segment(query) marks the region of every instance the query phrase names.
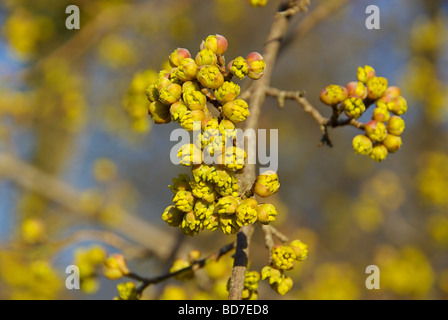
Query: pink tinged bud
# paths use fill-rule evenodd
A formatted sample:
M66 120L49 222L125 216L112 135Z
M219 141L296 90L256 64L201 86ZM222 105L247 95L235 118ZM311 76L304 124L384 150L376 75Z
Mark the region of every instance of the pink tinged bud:
M191 54L190 53L187 49L183 48L179 48L175 50L170 54L169 59L170 64L172 67L176 67L180 65L181 61L186 58L191 58Z
M173 83L168 79L170 78L164 77L160 77L155 84L159 92L165 87Z
M391 86L387 88L385 95L390 97L393 98L400 96L401 96L401 89L399 87L395 86Z
M258 221L262 224L268 224L271 222L275 221L275 217L277 216L277 211L275 207L271 204L262 204L257 207L257 209Z
M228 46L228 42L226 38L222 35L216 34L217 35L212 35L208 36L203 44L204 44L204 48L209 49L218 55L222 55L226 51Z
M403 119L401 117L397 116L392 116L389 120L387 124L387 129L390 134L398 136L401 135L405 128L405 123Z
M104 273L107 278L113 280L118 279L125 275L129 274L130 272L127 266L125 258L120 254L113 254L109 258L108 257L104 263Z
M390 114L387 108L388 107L376 107L373 112L372 119L381 122L387 122L390 118Z
M396 136L391 134L388 134L388 135L384 141L383 140L383 145L387 148L388 152L394 153L400 149L402 144L402 139L400 136Z
M384 123L376 121L377 120L372 120L365 124L365 131L367 135L371 140L380 142L384 140L387 136L387 131L386 126Z
M249 63L248 65L247 60L240 56L229 62L228 67L229 72L234 75L240 80L244 79L244 77L248 75L250 70Z
M182 102L180 101L178 101L176 102L170 106L170 110L171 118L173 121L180 121L180 120L187 111L188 109L186 105Z
M354 97L362 99L365 99L367 96L367 89L365 85L361 82L360 82L352 81L354 82L350 82L346 85L346 89L347 87L349 97Z
M257 52L252 52L246 57L246 61L249 66L249 72L248 76L252 79L256 80L260 78L263 74L266 65L262 55Z
M193 110L192 112L191 110L190 116L194 123L195 122L203 122L201 121L205 119L205 113L201 110Z
M348 96L348 92L347 88L337 85L332 84L323 89L322 90L320 94L320 100L324 103L328 105L336 105L339 103L343 102Z
M278 180L278 176L276 172L270 170L265 172L264 172L258 176L254 184L253 183L252 191L259 196L264 198L269 196L277 192L278 192L280 185Z
M150 103L148 110L149 113L152 118L154 123L157 124L165 124L171 122L171 120L170 107L164 104L159 101L155 101L155 102Z

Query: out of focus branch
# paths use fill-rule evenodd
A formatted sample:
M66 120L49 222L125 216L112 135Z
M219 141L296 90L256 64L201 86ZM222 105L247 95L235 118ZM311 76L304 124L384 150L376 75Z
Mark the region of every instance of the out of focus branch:
M328 132L328 126L333 128L343 126L350 125L363 130L366 125L352 118L344 119L339 119L340 114L340 110L335 107L333 110L333 115L329 118L324 117L304 96L304 91L286 91L275 88L269 87L266 90L266 94L273 97L277 98L279 106L282 107L284 106L285 99L294 100L298 102L303 108L305 112L309 113L319 126L320 129L323 135L321 139L321 145L326 144L331 147L332 143L329 137Z
M81 192L56 178L43 172L29 164L12 155L6 154L0 154L0 178L11 180L19 186L37 193L46 198L76 214L89 218L92 214L85 210L81 204ZM162 259L166 259L170 255L172 248L175 244L175 237L172 233L168 233L150 224L146 221L128 212L121 208L117 208L117 219L107 219L102 220L103 223L122 235L146 248Z
M209 262L214 261L218 261L221 257L229 252L235 248L235 242L231 242L233 243L228 244L221 248L217 251L204 258L194 261L188 266L174 272L169 272L165 274L151 278L145 278L133 273L128 274L127 277L131 278L138 281L142 282L137 289L137 294L141 295L144 290L150 285L159 283L168 279L189 271L194 271L198 270L202 268Z

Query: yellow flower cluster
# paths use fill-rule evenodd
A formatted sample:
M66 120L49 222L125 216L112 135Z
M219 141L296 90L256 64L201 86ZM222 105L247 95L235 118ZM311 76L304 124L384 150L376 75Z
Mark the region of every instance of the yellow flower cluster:
M261 272L261 280L268 280L271 288L279 294L283 295L290 291L293 285L293 279L286 275L284 271L293 269L296 261L302 261L306 259L308 255L308 246L304 243L297 239L291 242L287 245L275 245L271 250L271 265L265 266Z
M269 204L260 204L253 198L247 198L239 189L236 174L244 168L247 156L244 150L236 146L236 123L243 121L250 116L249 105L245 100L237 98L241 91L240 86L232 81L233 76L243 80L246 76L257 81L263 74L265 63L262 56L254 51L245 58L237 57L226 66L224 56L228 44L226 38L220 35L210 35L200 44L200 50L194 58L187 49L178 48L169 55L170 68L159 72L157 78L146 90L147 97L150 102L149 112L154 123L161 124L176 121L186 130L198 133L196 141L182 146L177 154L181 164L191 168L193 178L185 174L179 175L169 187L174 194L173 203L164 210L161 218L171 226L178 227L186 234L192 236L205 229L213 231L219 229L226 234L236 233L241 227L259 221L263 224L267 224L275 220L277 212L274 206ZM251 193L266 197L278 191L279 186L277 174L273 172L267 172L257 178ZM215 108L219 115L210 112L210 108ZM206 161L206 157L213 157L212 162ZM129 110L133 110L130 103Z
M363 67L358 67L357 74L357 81L349 82L345 87L333 84L328 86L321 91L320 96L321 101L326 104L331 106L340 112L344 112L349 119L357 119L363 115L372 104L376 104L370 121L364 124L365 134L355 136L352 142L354 150L358 154L370 156L374 160L379 162L385 159L389 153L393 153L399 150L402 144L402 140L401 135L405 127L404 120L400 117L408 110L407 102L401 94L401 89L395 86L388 86L388 81L386 78L377 76L375 70L370 66L367 65Z

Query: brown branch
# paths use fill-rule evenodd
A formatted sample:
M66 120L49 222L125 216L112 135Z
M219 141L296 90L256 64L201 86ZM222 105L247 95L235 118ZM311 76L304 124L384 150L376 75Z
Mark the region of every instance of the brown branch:
M319 126L322 133L322 136L320 145L327 145L331 147L332 143L329 137L328 131L328 127L336 128L337 127L349 125L359 129L364 130L365 124L360 122L353 118L343 119L339 119L342 112L342 108L335 106L332 107L332 114L330 118L325 117L304 97L305 93L302 91L286 91L271 87L267 87L265 90L267 95L278 98L279 107L283 107L285 99L294 100L298 102L306 113L310 114Z
M272 247L273 247L275 243L273 239L273 237L272 230L270 225L264 225L263 224L262 229L265 234L265 245L268 250L269 254L268 264L270 265L272 261Z
M309 0L299 0L297 1L287 1L282 4L278 12L276 13L262 53L266 66L263 77L252 84L250 97L251 115L246 121L245 129L251 129L256 130L258 127L258 123L262 105L266 97L266 90L269 86L274 66L284 37L288 28L292 14L297 14L300 10L295 10L305 8L309 4ZM241 228L237 235L237 243L236 250L230 283L229 296L229 300L240 300L244 286L244 279L247 266L249 251L250 240L254 229L254 224ZM252 185L255 180L256 172L256 168L254 164L247 164L242 173L238 177L240 186L240 190L248 190ZM255 141L248 141L247 149L253 149Z
M274 227L273 226L269 226L273 235L283 243L285 243L289 241L289 238Z
M134 273L130 273L126 275L128 277L138 281L142 282L137 289L137 294L141 295L144 290L150 285L159 283L188 271L195 271L200 269L204 267L208 262L213 261L218 261L221 257L229 252L235 248L236 243L233 242L221 248L217 251L204 258L194 261L187 267L178 270L174 272L171 272L164 274L151 278L145 278L138 275Z

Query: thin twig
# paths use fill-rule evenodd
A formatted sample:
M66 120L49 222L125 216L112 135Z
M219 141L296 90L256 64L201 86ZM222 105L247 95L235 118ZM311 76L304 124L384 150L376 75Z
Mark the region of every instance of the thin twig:
M272 260L272 247L273 247L275 243L273 239L272 229L270 225L264 225L263 224L262 229L265 234L265 245L269 252L269 258L268 263L271 264Z
M275 88L269 87L265 89L267 95L277 98L280 108L284 102L284 99L288 99L297 101L302 106L304 111L311 115L318 125L322 133L322 137L319 145L327 145L331 147L333 146L328 133L328 127L336 128L337 127L349 125L359 129L364 130L365 124L358 121L352 118L340 119L342 112L342 108L337 106L332 106L333 111L331 117L329 118L324 117L304 96L305 95L304 91L286 91Z
M142 282L137 289L137 294L141 295L144 290L151 285L159 283L168 279L176 276L182 273L189 271L196 271L204 267L208 261L218 261L221 257L229 252L235 248L236 243L233 242L221 248L217 251L204 258L194 261L187 267L178 270L174 272L167 273L151 278L145 278L141 276L134 273L130 273L125 276L135 280Z

